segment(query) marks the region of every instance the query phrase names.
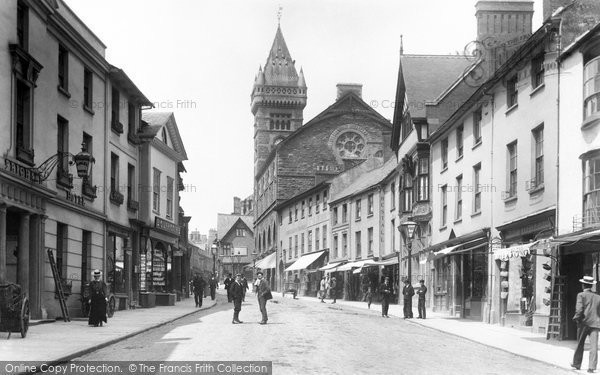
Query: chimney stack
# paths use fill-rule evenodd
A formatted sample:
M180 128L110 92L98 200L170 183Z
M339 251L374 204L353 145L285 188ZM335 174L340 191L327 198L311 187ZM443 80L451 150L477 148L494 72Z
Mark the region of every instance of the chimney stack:
M508 0L481 0L476 3L477 33L477 41L482 43L477 48L482 50L484 60L488 78L514 53L532 33L532 19L534 11L534 1Z
M352 83L340 83L336 85L337 89L337 95L336 100L338 100L347 94L351 92L356 94L357 95L361 98L362 98L362 84Z
M233 214L236 215L241 215L241 199L238 197L234 197L234 209Z

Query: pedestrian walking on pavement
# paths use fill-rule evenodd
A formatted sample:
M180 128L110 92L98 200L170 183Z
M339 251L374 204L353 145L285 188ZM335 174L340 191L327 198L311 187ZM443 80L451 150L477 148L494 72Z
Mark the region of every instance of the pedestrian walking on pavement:
M584 276L580 281L583 291L577 295L576 310L573 320L577 323L578 327L577 338L577 345L571 366L576 369L580 369L583 357L585 342L588 335L590 338L590 348L588 372L592 373L596 370L598 354L598 333L600 330L600 296L591 290L592 286L597 283L592 276Z
M386 277L383 284L380 287L380 291L382 298L382 317L389 318L388 313L390 300L392 299L393 295L393 286L391 285L390 278Z
M420 286L418 290L417 289L418 299L418 315L419 313L418 319L426 319L426 298L427 288L424 283L425 282L424 280L420 280Z
M228 302L231 303L232 301L232 299L230 291L230 286L233 281L234 281L231 276L233 275L230 273L229 273L227 278L224 281L224 288L225 288L227 292Z
M319 291L321 302L321 303L325 303L324 300L325 296L326 298L327 288L327 279L325 275L324 275L321 280L320 283L320 287Z
M229 286L229 290L231 295L234 306L234 310L232 324L239 324L244 323L239 320L239 314L241 310L243 295L243 286L241 276L241 274L237 274L235 281L232 281Z
M211 278L209 280L209 286L210 290L211 300L215 300L216 296L216 289L218 289L218 281L214 274L211 274Z
M410 283L410 281L407 277L404 281L404 286L402 291L403 295L403 299L404 305L403 309L404 315L404 319L408 319L413 318L412 305L412 298L415 294L414 289Z
M201 274L196 273L192 281L193 290L196 307L202 307L203 300L204 294L205 283L204 279L199 275Z
M365 295L365 299L367 303L368 309L370 309L371 303L372 305L373 293L372 286L369 286Z
M88 301L90 305L90 310L88 322L88 325L92 325L95 327L102 326L102 324L107 322L107 313L106 309L108 300L107 298L108 292L107 284L101 279L103 273L97 269L92 272L93 280L89 283L90 293L90 300Z
M245 296L248 289L249 291L249 287L247 279L246 280L245 276L242 276L241 280L243 289L243 296L242 301L245 302Z
M258 299L260 311L262 316L262 320L258 323L262 325L267 324L268 318L266 303L269 299L272 299L272 295L269 287L266 280L263 278L263 274L260 270L257 274L256 291Z
M335 304L336 302L337 297L336 292L337 282L335 277L332 277L330 283L329 292L330 290L330 298L332 298L333 299L332 304Z

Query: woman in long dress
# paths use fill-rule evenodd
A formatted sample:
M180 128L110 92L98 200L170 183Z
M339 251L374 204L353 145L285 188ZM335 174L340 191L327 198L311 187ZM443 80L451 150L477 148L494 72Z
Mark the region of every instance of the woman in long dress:
M107 284L101 279L102 273L100 270L94 270L92 274L94 279L90 283L90 310L88 324L97 327L99 324L101 327L103 322L107 322L106 308L107 304Z

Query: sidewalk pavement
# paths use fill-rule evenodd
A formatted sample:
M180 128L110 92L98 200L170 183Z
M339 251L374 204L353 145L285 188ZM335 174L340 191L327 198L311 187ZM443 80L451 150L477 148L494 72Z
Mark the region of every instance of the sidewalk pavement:
M421 326L456 336L491 347L523 357L539 361L565 369L573 370L570 366L576 344L573 340L569 341L547 340L545 334L539 334L520 329L504 327L471 320L452 317L444 314L427 311L427 319L407 319L407 323ZM367 310L367 302L347 301L337 299L335 306L347 306ZM403 305L391 304L389 308L388 315L393 318L403 318ZM584 373L588 368L588 358L589 342L586 346L581 368ZM373 303L370 309L374 314L381 315L381 304ZM299 300L314 303L320 303L319 298L300 296ZM413 305L413 314L418 317L415 298ZM331 306L331 299L326 299L327 306ZM293 298L290 294L284 298Z
M12 333L11 338L7 340L8 333L0 332L0 360L9 361L32 361L50 364L69 360L162 325L199 311L208 309L216 305L216 300L212 301L209 297L204 298L202 308L197 308L193 297L184 299L175 303L175 306L157 306L153 308L141 308L129 310L116 311L113 317L108 319L108 322L101 327L88 326L87 320L79 319L69 322L57 321L52 323L31 325L25 338L21 338L20 333Z

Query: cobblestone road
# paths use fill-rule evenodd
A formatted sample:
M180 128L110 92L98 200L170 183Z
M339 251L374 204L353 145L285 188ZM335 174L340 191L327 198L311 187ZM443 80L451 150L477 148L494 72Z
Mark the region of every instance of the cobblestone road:
M223 296L219 296L219 304L212 309L192 315L77 359L82 360L196 361L257 360L273 361L273 374L552 374L566 374L570 372L416 325L398 318L381 318L378 311L361 310L329 304L319 304L288 298L269 304L269 325L259 325L260 315L255 297L250 294L242 308L240 318L245 324L231 325L232 304L228 304Z

